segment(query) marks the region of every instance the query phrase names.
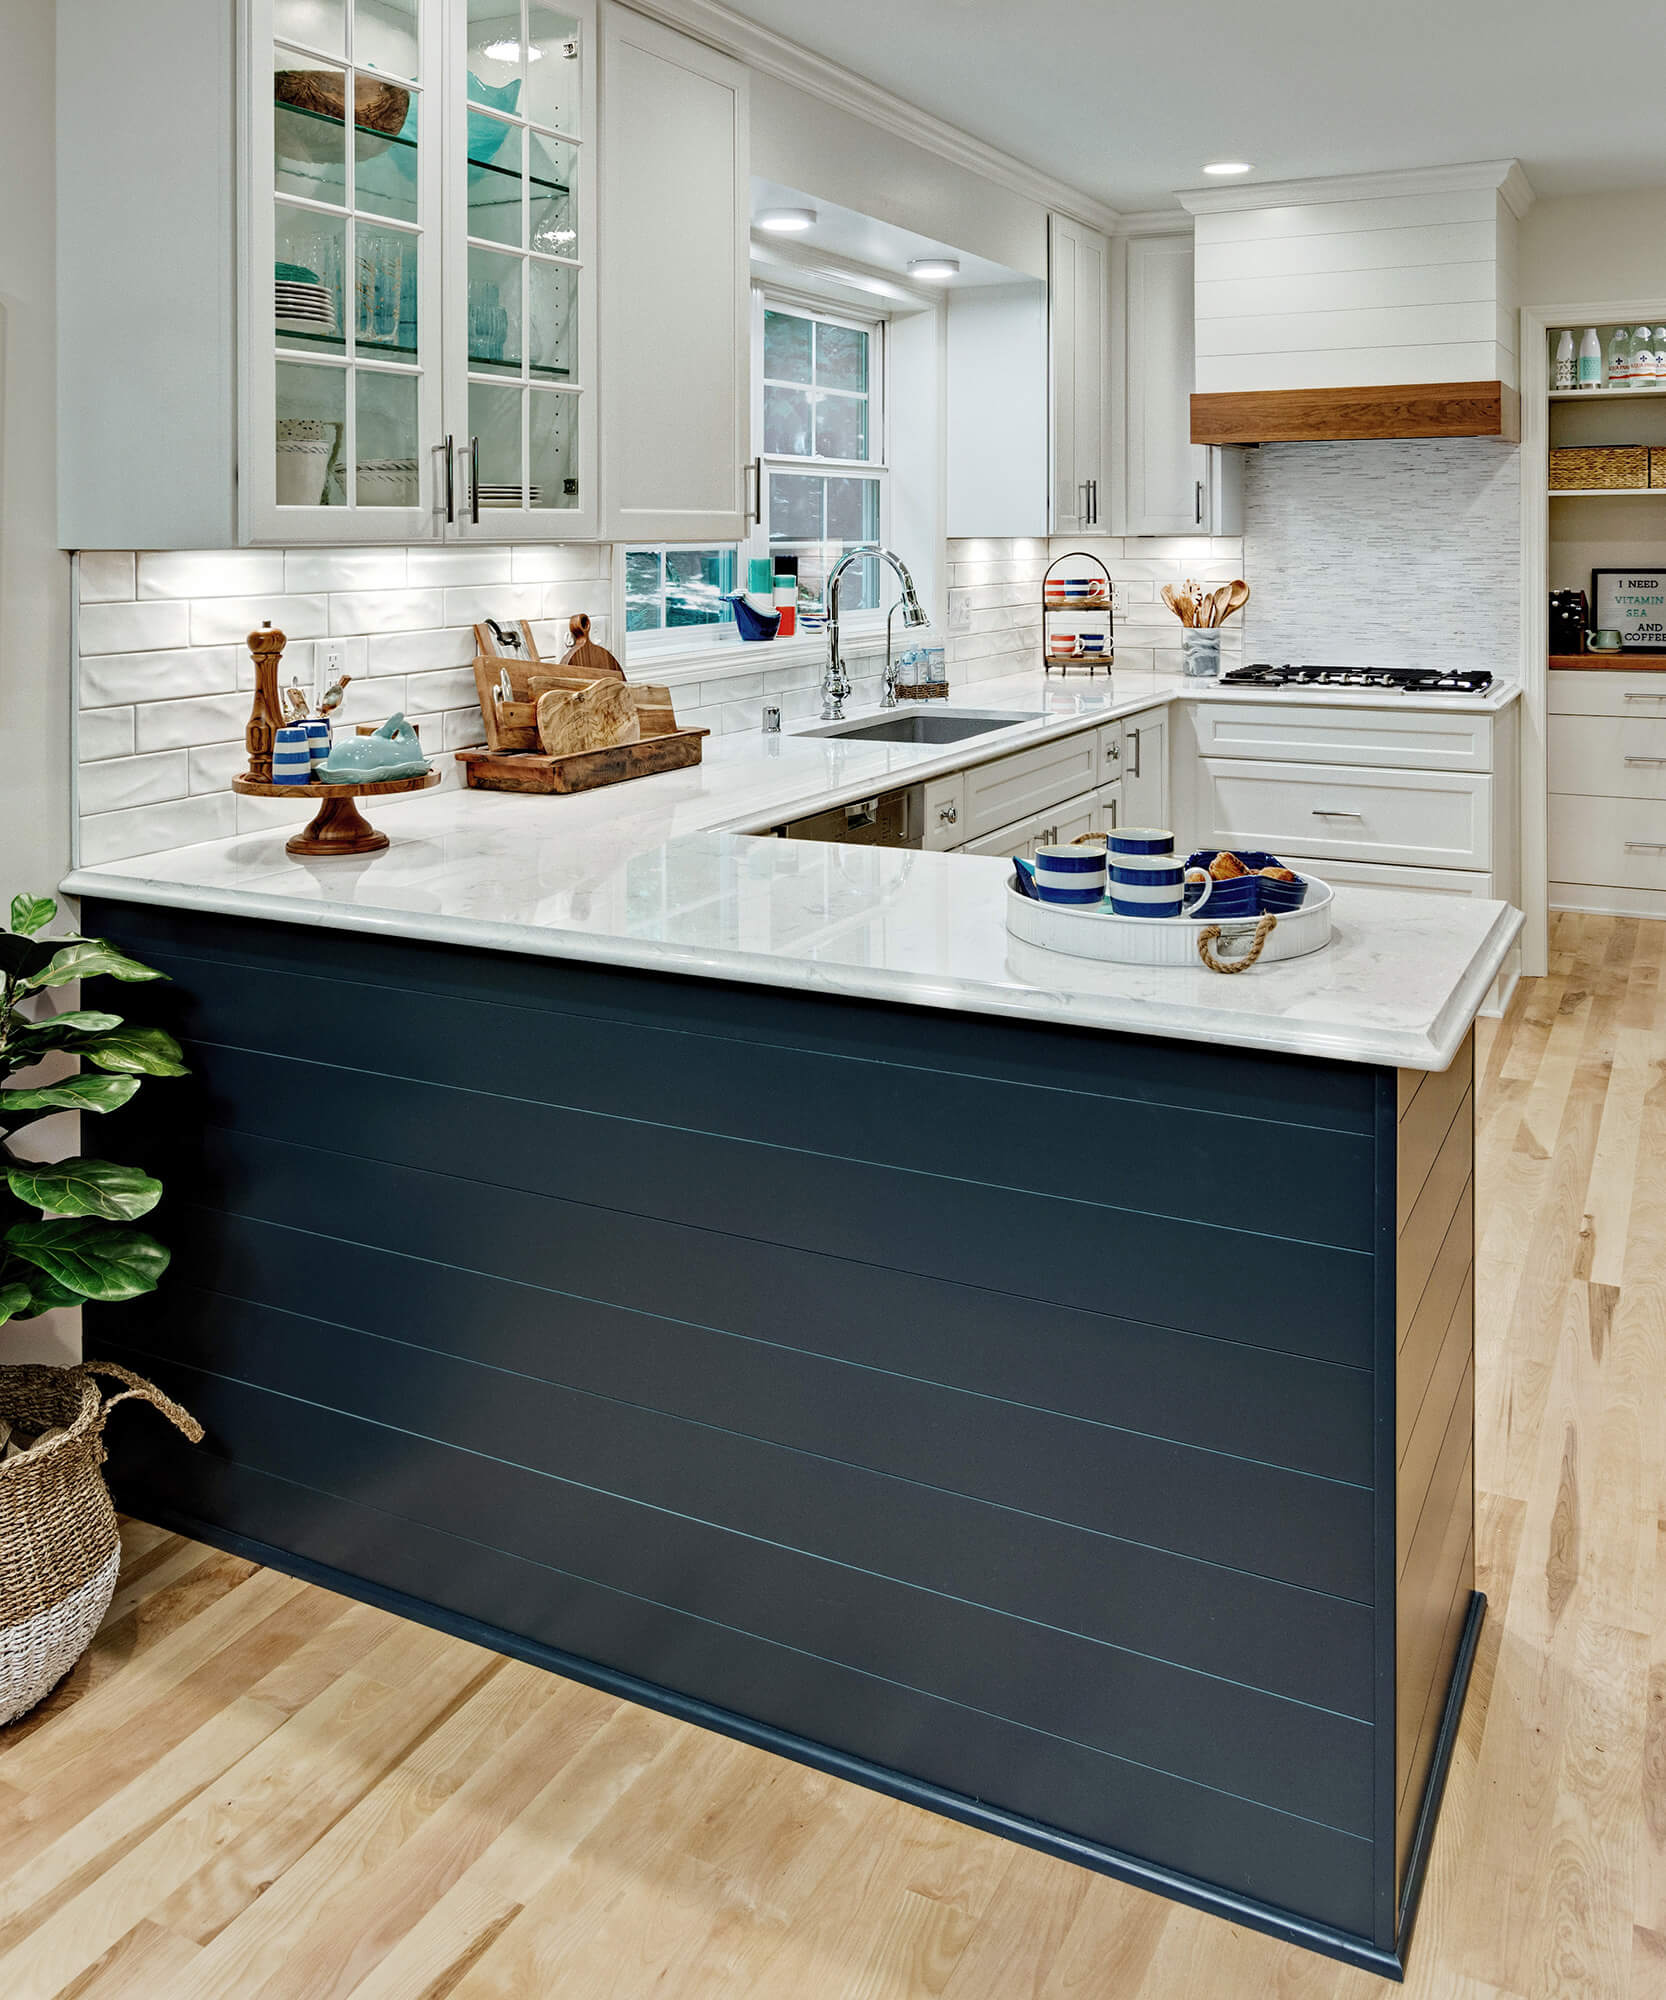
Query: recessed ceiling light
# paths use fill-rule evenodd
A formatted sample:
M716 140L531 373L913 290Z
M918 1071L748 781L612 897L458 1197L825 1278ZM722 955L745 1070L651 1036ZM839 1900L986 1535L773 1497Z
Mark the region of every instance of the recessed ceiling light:
M511 38L500 40L484 45L482 53L492 60L507 64L518 64L522 54L521 46L517 40ZM543 58L544 50L536 44L529 44L526 51L527 61L534 62Z
M818 218L816 209L808 207L786 207L763 210L755 219L757 228L774 233L796 233L810 230L816 223Z
M1252 164L1234 161L1223 161L1204 165L1202 172L1212 176L1234 176L1246 174L1253 171Z
M941 256L929 256L909 260L907 268L909 275L917 279L927 281L944 281L957 276L960 270L960 261L956 258Z

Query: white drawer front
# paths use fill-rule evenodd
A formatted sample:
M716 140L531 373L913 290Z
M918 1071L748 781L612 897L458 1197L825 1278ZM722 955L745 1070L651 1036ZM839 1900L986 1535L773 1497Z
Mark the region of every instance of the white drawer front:
M1666 890L1666 803L1648 800L1551 794L1548 804L1550 875L1559 882Z
M1554 714L1630 716L1635 715L1666 715L1666 672L1628 672L1604 669L1552 670L1549 677L1548 708Z
M991 856L1032 855L1037 845L1075 840L1084 832L1104 830L1104 822L1096 795L1090 794L1054 805L1046 811L1003 826L963 845L959 851L970 855Z
M1361 862L1328 857L1308 857L1303 865L1322 880L1335 884L1364 885L1481 898L1499 896L1491 873L1423 868L1383 862Z
M1054 743L974 766L966 772L965 839L974 840L1093 789L1097 781L1099 756L1096 732L1090 729Z
M1492 756L1492 717L1448 711L1421 711L1402 708L1347 708L1277 702L1237 703L1205 699L1197 702L1195 719L1199 752L1206 757L1236 757L1330 765L1464 771L1490 771Z
M919 789L921 820L920 834L922 848L935 851L949 850L961 845L965 837L965 772L955 772L926 782Z
M1491 866L1491 777L1477 774L1389 772L1203 759L1202 817L1210 832L1204 837L1219 845L1265 849L1289 856L1391 861L1417 866L1477 870Z
M1551 716L1548 729L1548 781L1550 792L1666 800L1666 703L1660 714Z

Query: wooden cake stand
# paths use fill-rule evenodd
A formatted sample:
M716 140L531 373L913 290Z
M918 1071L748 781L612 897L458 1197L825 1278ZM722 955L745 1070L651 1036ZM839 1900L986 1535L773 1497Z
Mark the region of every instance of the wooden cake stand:
M238 776L232 780L232 790L239 795L289 799L315 799L323 802L312 820L286 842L287 853L299 856L341 856L374 853L389 846L389 836L368 824L353 803L360 797L395 794L430 788L440 782L441 773L434 770L420 776L357 784L279 784Z

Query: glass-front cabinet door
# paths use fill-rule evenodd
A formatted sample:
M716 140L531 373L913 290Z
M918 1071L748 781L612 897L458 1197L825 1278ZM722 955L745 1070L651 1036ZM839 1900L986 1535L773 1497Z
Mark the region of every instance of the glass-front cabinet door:
M443 0L252 0L246 52L251 117L243 304L247 371L240 476L245 535L257 541L419 540L441 533L447 460L442 448L441 255Z
M592 536L597 532L594 423L595 400L594 0L567 0L560 8L534 0L450 0L447 28L451 36L446 174L446 420L456 442L451 533L468 540L556 539Z

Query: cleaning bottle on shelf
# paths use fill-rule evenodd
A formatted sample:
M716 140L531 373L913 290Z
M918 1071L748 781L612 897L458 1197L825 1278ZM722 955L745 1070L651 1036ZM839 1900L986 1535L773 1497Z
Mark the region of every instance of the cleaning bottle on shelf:
M1628 328L1616 327L1611 335L1608 348L1607 385L1610 389L1622 389L1631 385L1631 338Z
M1579 345L1577 361L1577 385L1580 390L1596 390L1602 386L1603 366L1603 352L1599 334L1594 327L1588 327L1583 334Z
M1577 383L1575 345L1571 330L1563 329L1558 334L1556 343L1552 382L1554 389L1570 391L1576 389Z

